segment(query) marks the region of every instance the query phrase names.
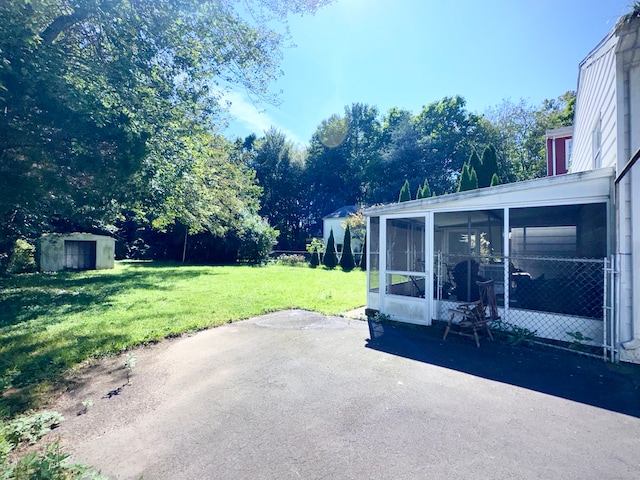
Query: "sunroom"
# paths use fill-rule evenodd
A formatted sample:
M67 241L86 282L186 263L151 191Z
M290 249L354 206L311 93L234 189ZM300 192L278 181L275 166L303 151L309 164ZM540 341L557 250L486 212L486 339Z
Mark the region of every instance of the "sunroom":
M374 207L367 209L368 255L367 307L399 321L425 325L448 320L450 310L459 303L478 299L478 281L493 280L501 323L530 332L538 338L560 343L580 342L594 346L611 345L613 341L612 285L609 265L613 233L611 207L612 168L546 178L424 199Z

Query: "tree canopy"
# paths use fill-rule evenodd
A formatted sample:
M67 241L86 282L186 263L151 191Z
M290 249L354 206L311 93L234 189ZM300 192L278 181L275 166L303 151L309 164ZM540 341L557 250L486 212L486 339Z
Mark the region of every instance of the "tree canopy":
M255 0L241 3L230 0L188 0L155 2L144 0L4 0L0 5L0 160L0 235L5 238L64 228L104 229L116 220L124 209L141 212L160 226L179 220L195 231L203 229L220 234L231 217L243 216L246 210L255 210L255 191L251 189L252 174L228 159L229 147L216 133L225 107L221 100L224 90L233 86L260 98L269 99L268 86L280 73L281 48L288 44L286 13L312 13L330 0Z

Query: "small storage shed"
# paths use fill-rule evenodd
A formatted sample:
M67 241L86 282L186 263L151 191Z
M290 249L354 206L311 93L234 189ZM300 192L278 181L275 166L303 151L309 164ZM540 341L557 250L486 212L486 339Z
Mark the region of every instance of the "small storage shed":
M57 271L65 269L74 270L93 270L114 268L115 246L115 239L108 236L85 233L71 233L69 234L47 234L40 238L38 248L38 263L40 271Z

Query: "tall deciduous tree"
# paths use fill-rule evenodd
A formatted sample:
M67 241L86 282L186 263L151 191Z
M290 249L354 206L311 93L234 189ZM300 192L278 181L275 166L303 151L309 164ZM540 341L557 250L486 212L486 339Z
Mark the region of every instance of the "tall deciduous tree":
M544 100L539 108L531 106L523 98L517 102L505 100L497 106L486 111L485 116L494 127L495 137L492 141L496 149L498 160L498 174L501 180L508 182L523 180L544 176L546 172L545 151L545 130L571 125L574 117L576 95L574 91L569 91L555 99Z
M294 146L283 133L271 127L265 134L264 138L259 141L254 157L249 164L255 169L258 183L262 190L261 206L260 213L267 218L274 227L280 231L279 248L287 250L304 248L306 235L303 229L306 223L305 213L303 181L304 165L302 154L296 151Z
M321 123L311 139L306 162L306 176L309 192L308 203L311 207L311 215L315 221L319 221L324 215L343 206L363 203L371 188L369 172L378 155L380 128L377 109L368 105L356 103L345 107L344 116L334 115Z
M466 103L461 96L443 98L438 102L431 103L424 107L414 120L419 137L419 143L422 154L423 171L419 177L428 178L431 189L437 193L454 192L456 188L455 179L458 173L471 154L474 145L481 139L485 137L485 125L480 117L467 111L465 107Z
M189 0L160 2L136 0L41 0L37 1L5 0L0 3L0 113L0 225L6 232L14 218L34 219L29 224L40 230L80 224L89 229L113 220L125 205L129 207L155 187L147 185L166 164L154 165L150 151L170 153L179 165L185 164L179 150L186 131L210 130L217 122L220 94L226 86L236 85L259 97L268 98L268 85L279 73L280 47L287 42L287 35L272 28L279 21L286 21L286 12L312 12L329 0L258 0L242 3L253 15L239 11L242 5L231 0ZM227 209L219 197L210 208Z

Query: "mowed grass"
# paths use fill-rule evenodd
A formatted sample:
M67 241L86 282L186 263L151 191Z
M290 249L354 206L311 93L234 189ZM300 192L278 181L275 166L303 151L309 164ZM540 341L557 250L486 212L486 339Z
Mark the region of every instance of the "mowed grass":
M312 269L304 266L293 267L274 265L261 268L246 266L186 266L171 264L117 262L115 270L22 275L0 280L0 390L5 389L0 405L12 413L33 406L39 396L38 390L45 390L61 380L64 372L89 358L118 353L136 346L178 335L274 311L293 308L311 310L329 315L337 315L365 304L365 273L359 270L346 273L339 270Z

